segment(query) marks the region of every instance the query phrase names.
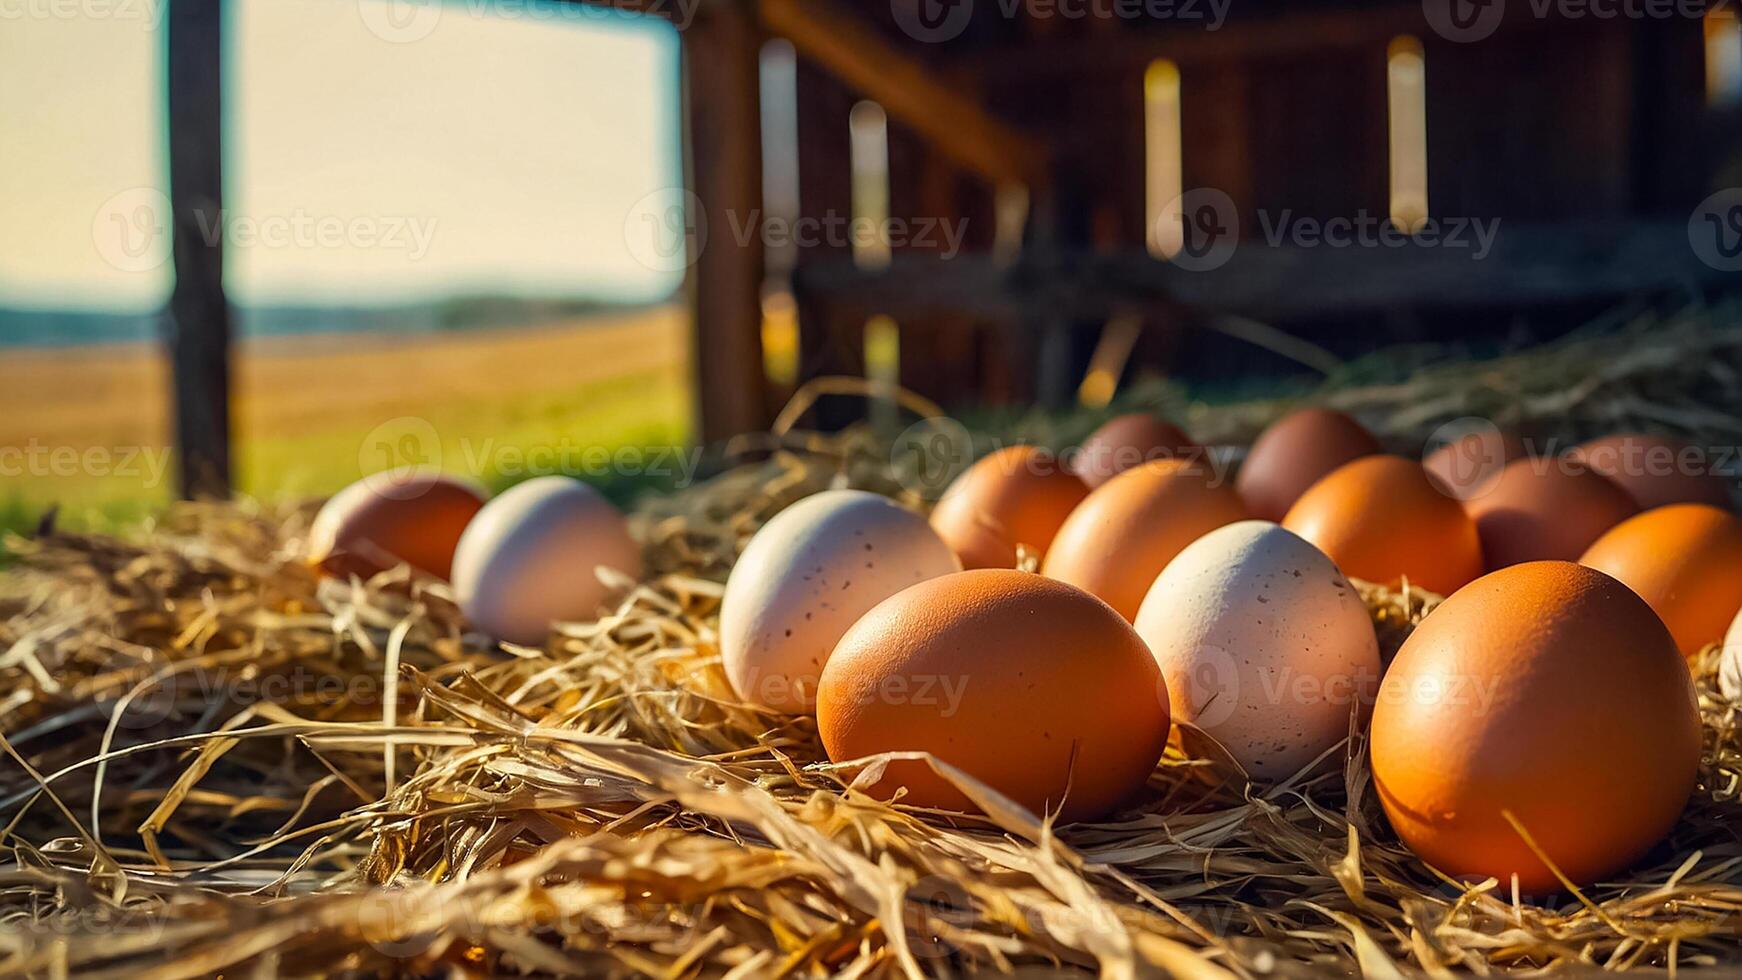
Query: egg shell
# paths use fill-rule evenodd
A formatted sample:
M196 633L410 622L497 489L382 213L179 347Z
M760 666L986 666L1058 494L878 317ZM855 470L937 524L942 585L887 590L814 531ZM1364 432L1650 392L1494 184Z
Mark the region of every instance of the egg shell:
M1704 450L1668 437L1637 433L1622 433L1586 442L1568 452L1567 456L1615 482L1644 510L1676 503L1703 503L1728 509L1733 505L1728 483L1713 471L1708 455Z
M1043 573L1088 591L1105 601L1129 621L1134 620L1145 596L1157 576L1179 552L1208 531L1248 518L1239 495L1205 468L1180 460L1162 459L1123 472L1095 490L1071 513L1054 539L1042 567Z
M1012 446L993 452L975 463L949 486L931 515L931 525L959 557L964 568L1014 568L1019 543L1043 556L1066 517L1089 493L1086 485L1063 466L1055 454L1032 446Z
M1539 895L1560 890L1559 882L1502 814L1508 811L1570 880L1585 885L1627 868L1670 830L1694 789L1701 749L1701 725L1690 676L1669 633L1644 601L1606 574L1568 562L1531 562L1493 572L1457 592L1428 615L1405 642L1384 678L1371 727L1371 770L1382 806L1399 836L1423 860L1453 877L1497 877L1505 890L1514 873L1523 892Z
M1528 456L1526 445L1517 433L1490 425L1485 425L1475 430L1467 432L1432 451L1423 459L1422 467L1455 497L1467 499L1478 493L1512 461Z
M1645 600L1669 629L1683 655L1691 658L1709 643L1719 642L1742 606L1742 519L1723 509L1704 504L1674 504L1649 510L1626 520L1607 531L1581 556L1580 563L1616 578Z
M1097 488L1115 476L1148 461L1171 458L1192 461L1201 460L1204 450L1182 430L1168 421L1147 413L1130 413L1109 420L1087 437L1071 461L1071 469L1092 489Z
M1602 533L1639 511L1637 505L1617 485L1591 471L1557 458L1518 460L1508 465L1481 493L1464 501L1466 512L1475 520L1486 567L1492 570L1527 561L1546 560L1576 561Z
M1476 526L1459 501L1442 490L1419 463L1399 456L1375 454L1343 465L1315 484L1292 507L1281 524L1322 550L1345 574L1376 583L1394 584L1404 577L1412 584L1445 596L1480 575L1485 570Z
M1102 816L1143 787L1165 748L1169 726L1166 692L1156 665L1130 625L1099 599L1061 582L1013 570L973 570L935 578L903 590L874 608L848 630L824 668L817 706L818 730L830 758L838 762L889 752L929 752L1038 814L1059 809L1065 822ZM976 808L967 796L923 761L893 760L872 791L885 798L905 786L904 803L967 812Z
M1294 774L1349 735L1352 717L1369 704L1381 671L1378 644L1369 611L1357 592L1329 558L1295 533L1270 522L1244 521L1210 532L1180 552L1155 581L1139 611L1135 626L1160 666L1170 694L1173 720L1182 726L1182 744L1195 755L1214 758L1218 753L1185 725L1212 739L1254 779L1273 780Z
M1740 612L1727 631L1720 656L1719 671L1719 681L1720 689L1724 696L1734 701L1742 701L1742 612Z
M526 481L500 494L480 511L461 537L453 563L453 587L462 610L475 626L496 638L521 645L539 645L547 639L552 622L591 620L611 593L596 571L607 567L638 579L642 568L640 548L630 536L625 518L594 488L565 476L549 476Z
M1363 426L1343 413L1321 408L1307 408L1288 414L1264 430L1251 447L1236 476L1236 487L1254 518L1279 522L1299 497L1317 481L1346 462L1382 451L1378 442Z
M488 495L481 487L456 478L419 470L386 471L353 483L328 500L317 513L309 533L308 560L321 574L342 578L354 575L365 578L403 563L436 578L448 579L457 543L467 525L483 506Z
M720 621L720 649L726 674L741 698L779 711L811 711L823 666L843 634L865 612L908 585L961 570L956 557L923 518L878 495L855 489L820 492L790 505L757 531L733 568L726 587Z

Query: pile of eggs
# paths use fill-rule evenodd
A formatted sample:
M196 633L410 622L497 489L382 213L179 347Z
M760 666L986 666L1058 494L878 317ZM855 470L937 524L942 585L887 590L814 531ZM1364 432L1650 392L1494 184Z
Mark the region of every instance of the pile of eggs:
M307 560L319 573L335 577L370 576L403 564L429 576L450 581L459 606L473 625L495 638L520 645L543 644L554 622L592 619L611 592L600 568L637 579L642 571L641 553L622 514L591 486L563 476L546 476L526 481L491 499L482 487L450 476L408 468L369 476L332 497L317 514L310 528Z
M928 517L864 490L820 491L775 514L749 541L726 583L717 636L723 670L740 699L775 712L813 715L824 749L862 791L925 809L963 812L1014 804L1067 821L1102 818L1137 800L1168 746L1272 784L1336 758L1365 730L1375 791L1397 835L1422 858L1453 877L1510 879L1533 894L1597 880L1637 862L1668 833L1695 788L1702 730L1687 658L1742 627L1742 520L1730 511L1728 488L1677 444L1641 434L1610 437L1543 459L1492 427L1449 442L1421 461L1388 454L1353 418L1321 408L1288 414L1258 437L1229 482L1221 462L1176 427L1145 415L1116 418L1068 456L1012 445L979 459L953 482ZM621 515L587 486L557 476L530 481L493 498L444 476L344 491L316 519L311 560L331 575L370 573L402 562L451 582L462 609L478 629L514 644L542 643L553 621L591 618L608 595L599 567L637 577L641 558ZM1447 595L1385 664L1370 614L1352 578ZM1723 667L1727 694L1742 697L1742 658Z
M1214 458L1176 427L1142 415L1115 419L1065 459L1033 446L1007 446L979 460L950 485L927 520L883 497L849 489L816 493L775 516L752 539L727 584L718 639L725 671L742 699L782 712L813 712L826 753L838 765L883 755L857 779L860 790L934 811L988 809L983 791L1064 820L1104 817L1137 800L1171 740L1187 755L1236 767L1258 782L1279 783L1345 751L1352 734L1367 730L1375 791L1397 834L1426 861L1452 876L1514 878L1532 894L1599 879L1634 863L1667 834L1696 786L1702 724L1686 657L1721 637L1742 608L1742 527L1719 477L1690 471L1682 446L1640 435L1598 441L1548 459L1529 459L1520 440L1494 429L1474 431L1420 460L1391 455L1353 418L1313 408L1280 419L1256 440L1230 483ZM1418 587L1448 596L1384 665L1369 610L1350 579ZM1685 464L1640 468L1661 452Z

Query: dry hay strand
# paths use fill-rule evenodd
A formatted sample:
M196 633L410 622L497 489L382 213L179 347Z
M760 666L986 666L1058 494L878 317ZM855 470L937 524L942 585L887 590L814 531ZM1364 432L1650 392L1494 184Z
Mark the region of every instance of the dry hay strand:
M0 974L174 977L219 974L360 975L959 976L979 973L1227 976L1412 975L1742 963L1741 737L1737 710L1714 689L1715 649L1697 664L1706 738L1698 793L1668 840L1621 879L1541 902L1519 899L1505 882L1454 883L1420 864L1391 835L1374 800L1360 732L1299 775L1265 788L1169 750L1139 801L1105 822L1056 827L937 762L985 811L975 816L922 811L866 794L882 760L829 765L812 722L739 703L721 672L715 639L722 580L750 533L794 498L831 486L904 493L883 443L861 430L830 437L786 430L742 447L765 457L644 507L635 519L653 571L598 622L561 626L546 649L490 646L466 630L445 587L393 572L365 581L317 582L297 560L309 511L184 505L133 542L62 534L11 543L20 556L4 590L1 718L6 867L0 870ZM1362 585L1388 656L1438 597Z

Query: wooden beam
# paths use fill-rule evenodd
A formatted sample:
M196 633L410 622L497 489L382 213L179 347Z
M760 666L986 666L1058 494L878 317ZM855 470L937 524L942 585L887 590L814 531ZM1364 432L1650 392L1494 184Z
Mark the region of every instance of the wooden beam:
M845 316L872 309L917 326L944 314L968 314L989 320L1016 321L1049 318L1093 322L1126 311L1161 315L1192 309L1274 321L1399 310L1517 309L1722 287L1735 277L1707 266L1687 246L1686 223L1595 221L1544 225L1502 225L1479 256L1474 230L1459 228L1459 247L1410 244L1387 246L1269 245L1261 240L1243 240L1223 267L1193 272L1140 254L1032 253L1006 267L980 255L945 261L929 256L899 256L886 271L865 271L844 262L810 264L798 270L799 285L818 303Z
M764 278L764 246L759 233L739 238L738 228L758 229L762 205L759 63L761 35L747 9L738 5L717 4L704 7L682 36L686 146L686 182L696 214L690 218L690 271L688 289L692 305L693 355L696 384L694 436L704 445L767 426L771 418L761 345L760 288Z
M789 39L801 54L821 65L850 88L881 104L889 115L917 131L954 160L996 184L1019 183L1044 186L1048 163L1043 145L989 115L976 101L960 93L960 86L950 85L831 0L758 0L762 22L769 31Z
M1138 72L1159 57L1174 60L1188 73L1202 64L1328 54L1341 50L1350 56L1383 55L1388 42L1399 35L1414 35L1431 45L1438 40L1418 1L1368 4L1358 10L1342 9L1280 13L1263 10L1255 14L1234 3L1225 22L1213 31L1196 21L1140 26L1154 29L1082 34L1076 37L989 44L960 54L955 60L973 75L1003 82L1022 81L1063 84L1065 79ZM1574 26L1557 16L1537 17L1531 4L1507 5L1495 35L1501 37Z
M167 23L167 92L170 193L175 283L165 319L166 339L172 367L179 491L183 497L228 497L231 487L229 384L230 317L222 279L222 226L221 21L223 4L215 0L171 0Z

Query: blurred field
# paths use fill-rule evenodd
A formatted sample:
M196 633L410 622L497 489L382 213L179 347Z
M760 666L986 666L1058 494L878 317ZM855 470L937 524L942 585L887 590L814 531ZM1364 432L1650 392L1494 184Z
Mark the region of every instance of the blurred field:
M586 459L588 477L611 483L614 475L597 466L601 448L682 445L687 430L686 324L679 308L664 307L527 328L390 338L351 334L243 342L237 355L235 396L238 484L244 493L265 499L330 493L395 455L497 483L515 481L543 466ZM111 527L136 520L171 498L173 487L167 366L157 347L129 346L4 352L0 364L0 526L29 526L46 507L59 503L63 524L87 528Z

